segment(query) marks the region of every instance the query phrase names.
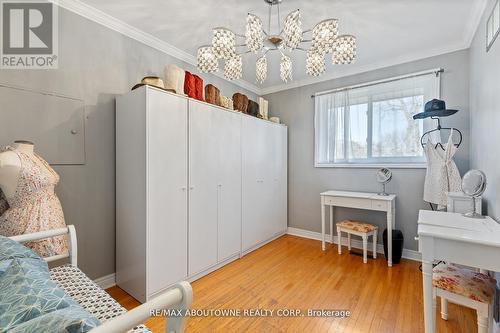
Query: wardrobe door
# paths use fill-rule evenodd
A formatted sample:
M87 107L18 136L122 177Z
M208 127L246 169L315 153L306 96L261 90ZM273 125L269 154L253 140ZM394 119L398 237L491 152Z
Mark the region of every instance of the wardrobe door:
M148 297L187 277L187 139L187 103L186 99L148 88L147 95L147 198L148 221L147 282Z
M265 145L263 148L265 152L265 162L266 166L261 168L265 170L263 194L266 202L263 204L264 214L265 241L273 237L280 231L278 226L279 224L280 198L279 183L278 179L279 175L277 171L280 163L280 126L270 123L264 123L266 136L265 137Z
M278 231L286 232L288 225L287 211L288 199L287 195L288 181L288 134L287 127L283 126L279 128L280 136L279 144L280 143L278 171L278 177L279 197L280 201L279 205L279 227Z
M242 249L245 251L250 249L266 239L266 206L268 198L265 188L265 176L267 171L266 160L266 149L267 133L265 124L262 121L248 117L242 117L242 223Z
M273 235L286 231L287 225L287 177L287 131L286 127L277 125L273 127L272 140L270 143L272 152L274 157L270 174L272 175L272 189L274 201L274 204L272 208L272 217Z
M219 193L218 187L219 146L218 132L220 131L216 115L207 104L189 100L189 242L189 276L198 273L217 263L217 201Z
M241 115L235 113L213 108L214 116L218 125L218 132L213 134L218 138L218 152L219 156L218 177L217 183L218 187L218 204L217 208L218 224L218 261L220 262L239 253L241 249L241 176Z

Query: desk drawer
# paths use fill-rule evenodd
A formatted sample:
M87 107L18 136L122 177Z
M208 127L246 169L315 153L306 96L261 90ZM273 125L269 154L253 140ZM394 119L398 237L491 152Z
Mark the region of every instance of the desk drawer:
M340 197L325 197L325 204L330 205L341 207L355 208L362 209L372 209L372 206L371 199L358 198Z
M378 200L372 200L372 209L375 210L383 211L387 211L387 203L386 201Z

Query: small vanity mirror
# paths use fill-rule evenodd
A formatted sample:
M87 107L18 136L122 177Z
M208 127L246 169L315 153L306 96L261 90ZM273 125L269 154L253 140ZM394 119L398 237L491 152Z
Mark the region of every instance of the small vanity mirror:
M389 169L385 168L382 168L377 171L376 176L377 182L381 183L383 187L383 189L381 193L377 193L380 195L386 196L388 195L386 192L386 184L390 182L392 178L392 173Z
M476 212L476 198L482 195L485 190L486 186L486 175L482 171L478 170L470 170L463 176L461 187L464 194L472 198L472 206L471 211L463 214L465 217L474 218L483 218L485 217Z

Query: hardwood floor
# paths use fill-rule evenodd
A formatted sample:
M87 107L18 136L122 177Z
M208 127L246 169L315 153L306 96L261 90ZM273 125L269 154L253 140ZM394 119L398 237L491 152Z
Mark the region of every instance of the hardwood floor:
M352 312L349 318L313 317L234 317L230 318L192 317L188 319L187 332L385 332L423 332L422 292L421 275L418 262L405 260L389 269L382 255L363 264L361 257L344 252L338 256L336 246L328 246L327 251L322 252L318 241L286 235L232 263L192 283L194 294L193 309L259 308L264 309L344 309ZM437 313L437 332L476 332L476 315L473 310L449 303L449 321L443 321ZM118 287L106 290L127 309L137 306L138 302ZM144 323L155 332L164 332L164 318L153 318Z

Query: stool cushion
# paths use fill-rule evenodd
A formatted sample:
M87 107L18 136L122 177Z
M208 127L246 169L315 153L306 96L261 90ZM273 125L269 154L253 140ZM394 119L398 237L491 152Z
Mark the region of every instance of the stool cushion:
M344 220L344 221L339 222L335 225L344 229L348 229L359 232L365 232L365 233L373 231L378 229L378 227L377 226L366 223L348 220Z
M495 290L496 280L485 274L479 273L467 268L460 267L452 264L442 263L433 268L433 285L438 288L444 290L469 298L473 300L485 303L490 303Z

